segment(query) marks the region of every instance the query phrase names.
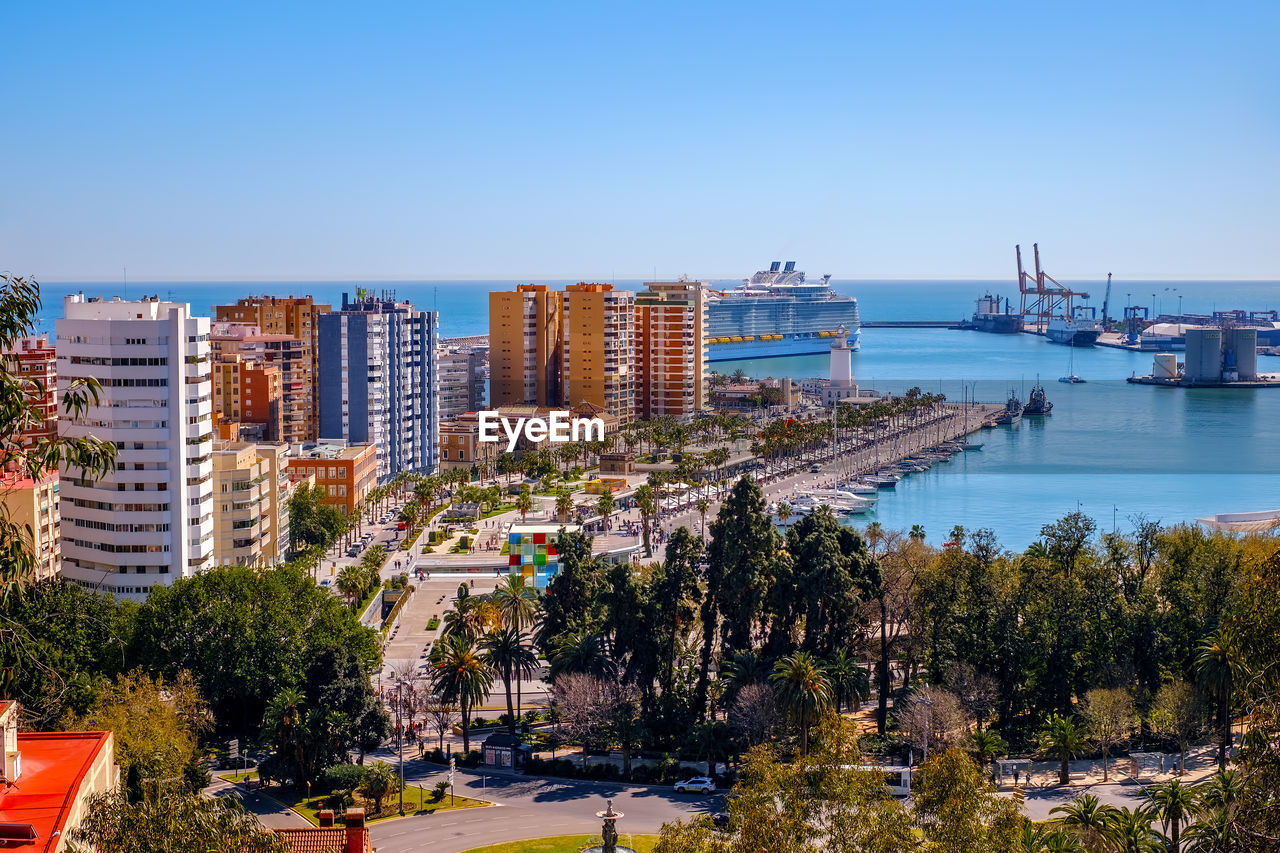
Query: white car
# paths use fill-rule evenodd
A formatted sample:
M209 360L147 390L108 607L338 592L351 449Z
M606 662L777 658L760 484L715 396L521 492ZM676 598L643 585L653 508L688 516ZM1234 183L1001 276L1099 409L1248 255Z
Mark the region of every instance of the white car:
M716 791L715 783L709 777L694 777L686 780L677 782L674 786L675 793L697 793L710 794Z

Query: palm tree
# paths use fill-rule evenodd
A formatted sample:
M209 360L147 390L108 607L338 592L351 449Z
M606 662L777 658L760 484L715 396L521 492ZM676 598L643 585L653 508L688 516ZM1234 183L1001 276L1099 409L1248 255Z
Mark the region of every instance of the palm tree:
M363 590L366 580L363 576L363 571L359 565L345 566L338 574L335 585L338 592L343 595L349 604L354 603Z
M695 501L695 507L700 516L701 522L701 529L702 539L705 545L706 539L706 515L710 508L710 504L706 498L700 497Z
M515 504L516 510L520 513L522 523L524 523L528 514L533 508L532 494L527 484L516 497Z
M926 535L923 526L919 524L913 524L908 534L909 538L915 541L923 541Z
M603 638L598 634L580 628L555 638L552 642L552 652L550 657L549 680L553 681L562 673L582 673L604 678L610 674L611 667L603 645Z
M978 763L980 767L985 767L986 763L1006 753L1008 748L1006 742L998 733L991 729L980 729L969 735L969 753Z
M558 518L561 522L569 522L574 504L572 494L568 488L562 488L557 490L555 502L555 506Z
M501 614L504 625L520 629L532 626L536 618L538 609L538 594L536 590L526 585L523 576L509 574L504 577L491 595L491 600L497 607Z
M1210 810L1205 812L1195 821L1187 825L1183 838L1187 844L1184 853L1232 853L1242 848L1237 845L1236 828L1237 824L1232 813L1226 810Z
M778 518L784 527L786 526L788 520L792 514L792 507L786 502L782 502L777 506L776 513Z
M653 486L646 483L637 488L634 494L637 506L641 515L642 529L642 539L646 557L652 557L650 526L650 520L656 512L656 501Z
M1061 824L1071 829L1079 838L1086 849L1093 851L1099 851L1105 849L1112 824L1112 813L1116 811L1114 806L1104 805L1093 794L1084 794L1065 805L1054 807L1049 813L1051 817L1060 816Z
M1195 806L1195 791L1175 778L1168 782L1151 787L1145 793L1149 803L1164 824L1172 853L1180 853L1180 831Z
M516 733L516 711L513 704L511 687L513 679L518 679L520 672L529 670L537 662L527 644L525 635L516 626L508 625L482 637L480 643L485 663L502 678L506 697L509 734L514 737Z
M472 709L489 695L493 678L492 672L468 638L457 634L442 638L433 680L434 689L448 702L458 704L461 717L464 758L470 751L469 728Z
M832 686L835 711L840 712L851 706L851 710L856 710L856 703L860 702L867 694L869 683L866 671L858 665L854 657L843 649L838 649L825 664L824 669Z
M1040 750L1047 755L1060 760L1059 783L1066 786L1069 782L1069 760L1082 753L1089 746L1085 729L1071 717L1053 714L1047 720L1039 735Z
M374 814L381 814L382 799L398 790L398 780L396 775L389 765L379 761L374 763L365 769L360 786L360 791L366 797L373 800L375 805Z
M832 697L831 685L819 664L809 653L801 651L777 661L770 677L781 704L796 720L799 727L801 755L807 755L808 731L809 725L820 714L831 707Z
M1231 769L1215 773L1196 787L1200 808L1208 810L1216 809L1227 811L1232 810L1243 789L1244 778L1238 770Z
M1023 832L1019 848L1022 853L1087 853L1085 847L1070 833L1060 830L1052 830L1028 820L1023 822Z
M597 509L603 520L604 529L608 529L609 520L615 506L614 498L611 491L607 491L599 496L597 503Z
M1133 809L1122 807L1113 809L1108 820L1109 825L1106 835L1117 853L1163 853L1164 848L1159 835L1151 826L1154 814L1144 807Z
M1236 684L1243 679L1245 674L1238 647L1230 630L1223 626L1207 638L1199 649L1196 666L1201 684L1211 696L1217 700L1220 731L1218 758L1219 771L1225 771L1228 751L1232 742L1230 704Z

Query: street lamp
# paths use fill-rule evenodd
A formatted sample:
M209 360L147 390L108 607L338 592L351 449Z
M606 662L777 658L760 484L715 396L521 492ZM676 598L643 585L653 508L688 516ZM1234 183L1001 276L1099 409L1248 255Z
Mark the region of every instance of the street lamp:
M396 735L399 772L399 815L404 816L404 773L403 750L401 721L402 689L408 683L403 679L397 679L396 686L396 722L397 730Z
M914 701L926 707L926 716L925 735L923 747L923 756L922 761L927 763L930 735L931 737L931 722L933 702L927 695L917 695ZM927 682L924 686L924 691L928 691Z

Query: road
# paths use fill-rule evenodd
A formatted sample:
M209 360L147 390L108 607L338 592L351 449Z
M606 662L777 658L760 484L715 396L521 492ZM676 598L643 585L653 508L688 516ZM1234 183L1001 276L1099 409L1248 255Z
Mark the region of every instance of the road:
M614 809L625 815L617 826L624 842L628 833L656 833L665 822L723 809L722 796L678 795L666 787L635 787L616 783L501 776L487 776L459 769L455 775L455 793L495 802L497 806L451 811L372 823L370 832L373 844L380 853L402 853L428 849L435 853L459 853L474 847L541 836L580 833L599 833L600 821L594 814L605 809L606 799L613 799ZM447 770L415 761L406 764L406 784L422 784L429 789L437 782L447 779Z

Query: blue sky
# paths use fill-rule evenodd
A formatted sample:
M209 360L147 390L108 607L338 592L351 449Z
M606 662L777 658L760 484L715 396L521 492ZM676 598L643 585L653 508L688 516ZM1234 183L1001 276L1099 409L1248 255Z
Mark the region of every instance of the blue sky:
M1058 278L1280 278L1280 62L1274 44L1280 9L1276 2L1163 3L503 3L377 2L373 3L0 3L6 55L0 88L7 130L0 137L0 268L49 280L116 279L127 265L130 279L626 278L679 275L737 279L777 257L841 277L1010 277L1013 244L1039 241Z

